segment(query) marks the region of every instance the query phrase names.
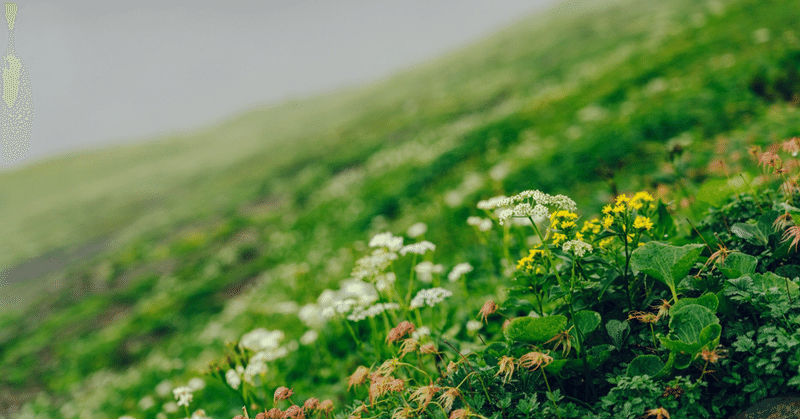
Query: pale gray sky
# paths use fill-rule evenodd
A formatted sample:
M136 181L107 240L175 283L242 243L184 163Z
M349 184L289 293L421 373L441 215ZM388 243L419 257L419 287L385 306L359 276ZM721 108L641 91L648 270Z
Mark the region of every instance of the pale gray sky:
M167 132L192 130L223 119L250 107L338 87L370 82L473 41L541 9L553 0L340 0L198 1L59 1L19 2L15 28L15 50L27 66L33 90L35 109L29 156L19 164L28 164L46 155L101 144L156 136ZM8 27L4 25L0 32L5 46ZM0 170L16 166L0 165Z

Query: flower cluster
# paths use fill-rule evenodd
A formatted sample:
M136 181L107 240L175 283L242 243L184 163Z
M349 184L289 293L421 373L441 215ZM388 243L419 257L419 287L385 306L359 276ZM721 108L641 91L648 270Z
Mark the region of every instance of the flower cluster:
M444 299L453 295L451 291L439 287L435 288L425 289L419 291L410 303L410 308L413 309L423 307L426 305L432 307L441 302L445 300Z
M479 230L484 232L491 230L493 224L491 219L487 218L483 218L475 216L470 216L467 220L467 224L475 227Z
M472 271L473 267L468 263L460 263L454 267L448 275L448 280L451 282L455 282L459 279L464 275Z
M373 318L379 315L385 311L392 310L396 310L400 308L399 304L393 303L378 303L366 308L356 307L347 317L348 320L356 322L363 320L367 318Z
M638 238L642 231L648 231L653 228L653 224L649 216L654 210L649 203L655 200L647 191L638 192L632 197L622 194L615 199L614 205L609 204L604 207L602 211L604 215L602 226L607 229L614 231L626 243L633 243L638 241ZM610 246L612 239L610 237L603 240L599 243L599 247L606 249ZM639 243L640 247L644 243Z
M517 269L520 270L534 273L535 274L539 274L545 272L545 269L541 266L540 262L546 257L544 249L535 248L529 250L529 255L519 260L517 264Z
M487 210L515 206L512 208L505 208L499 213L498 218L501 225L511 217L533 218L536 222L547 219L550 214L549 209L550 206L558 208L560 210L572 212L576 211L577 207L574 201L563 195L552 196L537 190L529 190L520 193L510 198L502 196L479 202L477 206L480 209Z
M591 252L593 249L591 245L580 240L571 240L563 244L562 249L565 252L571 252L578 257L583 257L586 252Z

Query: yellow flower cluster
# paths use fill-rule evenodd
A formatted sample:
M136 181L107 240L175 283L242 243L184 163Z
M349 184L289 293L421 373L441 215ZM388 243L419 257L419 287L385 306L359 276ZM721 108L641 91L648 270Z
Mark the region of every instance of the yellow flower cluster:
M554 232L552 239L552 243L555 245L559 245L564 242L567 241L572 230L578 226L575 221L579 216L575 213L564 210L560 210L551 214L550 219L550 223L549 230L559 230L562 232L558 233Z
M544 271L543 267L540 265L537 266L537 262L545 258L546 256L544 250L538 249L529 249L529 255L519 260L517 266L518 271L519 270L533 271L537 274Z
M653 223L650 218L639 214L639 211L648 203L655 200L646 190L635 194L631 197L625 194L620 194L613 203L605 206L602 210L603 216L602 227L609 229L616 224L624 234L624 238L629 242L633 242L638 236L635 231L629 231L628 228L632 227L636 230L645 230L650 231L653 227ZM606 238L599 243L599 248L608 249L612 242L610 238ZM640 246L644 243L639 243Z
M638 216L637 216L634 222L633 227L638 229L642 229L649 230L653 227L653 223L652 222L648 217Z

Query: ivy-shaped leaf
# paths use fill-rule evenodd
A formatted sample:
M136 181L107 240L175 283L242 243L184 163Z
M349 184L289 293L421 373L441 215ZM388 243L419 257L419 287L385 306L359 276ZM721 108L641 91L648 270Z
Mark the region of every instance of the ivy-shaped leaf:
M573 322L577 329L582 333L584 337L593 331L598 327L601 322L601 315L595 311L587 310L582 310L577 312L576 312L574 317Z
M655 278L666 284L672 293L674 300L678 301L676 289L677 284L685 277L702 251L703 244L689 244L679 247L652 241L633 251L631 258L631 266L634 272L642 272Z
M537 318L529 317L522 317L513 319L505 329L504 334L507 339L511 341L517 341L531 343L542 343L552 338L565 329L568 322L567 316L559 315L541 317Z
M629 323L620 321L612 319L607 322L605 327L615 347L620 348L624 345L624 342L629 332Z

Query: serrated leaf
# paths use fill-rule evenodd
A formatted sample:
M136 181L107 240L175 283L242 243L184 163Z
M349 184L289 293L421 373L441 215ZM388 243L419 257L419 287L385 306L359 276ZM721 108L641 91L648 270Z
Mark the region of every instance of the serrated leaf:
M758 261L757 257L739 252L733 252L726 257L723 263L718 263L717 266L723 274L729 279L751 274L755 272L756 266Z
M542 343L552 338L565 329L569 319L562 315L555 315L553 316L535 318L531 317L522 317L513 319L505 329L504 334L507 339L511 341L517 341L531 343Z
M641 355L636 357L635 357L627 367L626 375L630 377L646 375L653 377L657 375L665 365L657 355Z
M677 300L676 285L685 277L702 251L703 244L689 244L679 247L652 241L632 251L631 266L634 272L642 272L655 278L666 284L670 289L676 302Z
M605 325L607 332L611 338L614 345L618 348L622 348L623 345L629 331L629 323L611 319Z

